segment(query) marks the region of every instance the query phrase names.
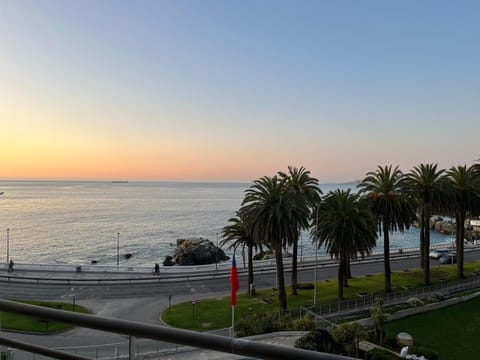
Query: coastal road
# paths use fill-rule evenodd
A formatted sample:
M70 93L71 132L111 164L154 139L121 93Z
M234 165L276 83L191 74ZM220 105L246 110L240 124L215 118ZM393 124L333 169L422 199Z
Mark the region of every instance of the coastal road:
M136 282L128 283L122 282L101 285L85 283L66 284L66 281L57 283L48 282L45 275L46 281L36 283L31 281L27 282L0 282L0 294L5 298L41 299L50 300L62 300L67 301L75 296L77 301L86 300L102 300L149 297L148 298L171 296L175 299L177 296L194 298L203 294L222 293L228 294L230 286L228 275L224 275L217 278L209 278L195 279L149 283ZM364 262L352 263L352 270L354 274L359 275L369 274L383 271L383 262L368 263ZM275 271L258 271L255 276L255 283L257 288L265 288L274 287L276 283ZM337 266L321 267L320 261L316 276L319 280L335 278L337 274ZM418 259L403 259L392 262L392 269L404 269L418 266ZM303 270L298 273L299 281L313 281L313 270ZM245 290L248 284L245 271L240 277L241 288ZM286 278L287 284L290 278L290 272L286 272ZM70 274L61 274L66 277Z
M168 306L170 295L172 303L217 296L229 296L230 284L228 276L216 279L208 279L171 282L94 285L79 285L40 283L24 283L0 282L0 293L2 298L41 299L49 300L72 301L74 295L76 303L86 306L93 314L106 317L156 324L160 324L159 315ZM59 346L74 346L113 343L127 341L124 336L83 328L75 328L63 333L47 336L42 336L4 332L4 335L20 340L52 347ZM356 276L383 272L383 261L374 262L363 261L352 264L352 274ZM393 272L419 267L419 257L415 258L395 258L391 264ZM274 287L276 283L275 272L256 274L255 279L256 289ZM337 277L337 266L320 268L317 273L318 281ZM298 273L298 277L300 282L313 280L313 270L305 270ZM480 251L466 252L466 261L476 260L480 258ZM247 281L246 276L240 276L241 292L247 288ZM440 266L436 260L431 260L431 267ZM286 273L287 284L290 279L290 273Z
M173 282L164 282L146 283L138 282L100 285L96 284L36 283L21 283L0 281L0 295L4 298L40 299L70 301L75 296L76 301L95 300L107 300L131 298L168 298L169 294L174 302L178 302L178 297L194 299L198 297L202 297L206 294L229 294L230 283L227 275L219 278L203 278L199 280L192 279ZM366 261L352 262L352 270L353 276L371 274L383 272L383 261L372 262ZM419 257L410 258L393 258L391 262L392 271L397 271L419 267ZM264 288L275 287L276 281L276 276L274 271L259 273L255 275L255 288ZM337 278L337 266L326 267L320 268L320 264L316 274L318 280ZM314 277L314 270L304 270L299 272L298 277L299 282L312 281ZM479 250L465 253L465 261L480 260L480 248ZM247 278L245 272L240 277L241 289L247 289ZM437 260L431 260L431 266L440 266ZM290 279L290 272L287 272L285 277L288 284Z

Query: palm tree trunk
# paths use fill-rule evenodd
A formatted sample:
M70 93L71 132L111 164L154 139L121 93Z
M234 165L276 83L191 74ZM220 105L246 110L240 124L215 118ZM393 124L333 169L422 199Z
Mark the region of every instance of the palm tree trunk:
M420 257L421 261L420 266L423 270L425 266L424 261L424 257L425 237L425 217L424 212L425 211L421 210L420 217Z
M343 294L344 280L345 270L344 261L341 257L338 270L338 299L339 301L343 300Z
M247 292L250 296L254 296L255 294L254 281L253 262L253 246L248 246L248 273L248 281L249 287Z
M390 255L389 236L388 219L385 219L383 222L384 247L384 260L385 282L385 292L391 292L391 276Z
M348 280L349 279L351 278L350 264L350 260L348 257L345 261L344 270L344 287L349 287Z
M291 283L292 295L297 295L297 267L298 247L298 237L297 239L293 244L292 268L291 279Z
M280 243L275 244L275 253L277 269L278 294L279 298L279 303L281 310L287 310L287 300L285 288L284 272L283 261L282 248Z
M464 249L465 227L465 213L463 210L459 210L456 215L456 242L457 264L457 277L464 278Z
M349 278L347 279L351 279L353 278L351 268L351 263L349 259L348 261L346 275Z
M426 224L425 225L424 246L424 283L426 286L430 285L430 260L429 256L430 240L430 212L431 211L427 210L425 216L425 220Z

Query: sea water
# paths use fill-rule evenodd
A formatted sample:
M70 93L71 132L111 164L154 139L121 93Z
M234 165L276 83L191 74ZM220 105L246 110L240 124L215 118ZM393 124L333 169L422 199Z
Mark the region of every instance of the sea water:
M0 181L0 192L5 192L0 197L0 261L6 261L7 241L10 258L17 262L32 263L71 263L88 264L95 260L99 264L112 265L116 264L118 245L121 265L141 266L163 261L164 257L172 253L178 238L201 237L217 242L222 230L241 205L245 190L252 184L246 183L191 182L130 182L126 183L101 181ZM413 228L403 233L394 233L391 237L391 248L418 247L419 231ZM306 232L301 238L299 255L312 256L315 250ZM320 186L324 193L337 188L348 188L352 185L325 184ZM432 232L432 243L447 242L451 237ZM377 242L377 249L384 248L381 236ZM131 259L125 259L124 254L132 254Z

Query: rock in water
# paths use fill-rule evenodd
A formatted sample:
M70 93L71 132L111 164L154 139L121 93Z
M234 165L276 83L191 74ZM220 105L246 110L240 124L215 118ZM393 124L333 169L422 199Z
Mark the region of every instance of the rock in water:
M196 265L213 264L217 261L224 261L229 259L222 249L216 247L210 240L201 238L192 238L190 239L177 239L177 248L176 248L173 256L177 265Z
M175 265L175 263L172 256L168 255L167 255L164 260L163 262L163 266L171 266Z

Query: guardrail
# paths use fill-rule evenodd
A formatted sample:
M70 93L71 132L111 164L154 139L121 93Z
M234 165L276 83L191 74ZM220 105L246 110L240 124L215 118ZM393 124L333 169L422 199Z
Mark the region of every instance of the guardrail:
M192 266L186 267L180 271L164 271L170 267L162 268L160 276L154 275L150 272L142 272L138 271L118 272L85 271L81 268L82 276L43 277L39 276L20 276L13 274L0 275L0 281L15 282L31 282L47 284L88 284L93 285L147 283L164 283L180 281L199 281L209 279L224 279L229 277L230 271L230 264L223 264L216 269L212 265ZM55 272L72 274L77 272L75 265L18 264L15 270ZM406 248L391 252L391 260L411 258L419 258L419 248ZM268 274L276 272L275 262L270 260L268 262L262 261L255 262L254 267L255 274ZM383 253L378 252L352 262L352 264L383 262ZM317 259L317 270L339 266L338 262L327 256ZM314 258L298 263L298 271L311 270L315 268ZM465 248L465 252L476 251L480 250L480 246L473 245ZM291 258L284 265L285 272L291 271ZM239 276L245 276L248 269L238 267ZM430 249L444 248L447 244L438 244ZM0 270L4 266L7 264L0 264ZM48 270L50 267L57 270ZM70 271L57 269L70 269ZM174 267L177 269L182 267Z
M153 266L124 266L89 264L42 264L20 263L15 263L15 269L31 271L68 272L76 272L79 267L80 272L103 273L119 273L144 274L153 274ZM212 264L191 266L161 266L161 274L174 274L206 271L210 272L214 270L221 271L229 271L231 263L229 261L216 264ZM420 251L418 247L408 247L406 248L391 248L390 251L392 257L399 255ZM270 267L275 266L275 259L270 259L266 260L254 260L255 268ZM308 257L304 256L298 259L298 265L314 263L316 257L312 256ZM442 243L433 245L429 248L431 249L450 247L452 243ZM328 261L331 257L323 252L319 252L318 261ZM383 250L378 250L371 253L368 257L383 256ZM285 266L290 266L292 259L285 256L284 261ZM237 267L239 271L247 267L242 265L242 261L237 261ZM8 263L1 262L0 269L8 270ZM480 248L480 245L472 245L465 248L466 250L472 248Z
M0 281L20 283L57 284L84 284L95 285L118 284L130 284L163 283L183 281L197 281L215 279L225 279L230 277L230 268L214 271L197 271L192 273L162 274L160 276L154 275L149 275L133 274L130 276L116 273L116 277L112 273L99 275L101 273L89 273L88 276L69 276L56 277L26 276L23 274L20 276L13 274L0 275ZM338 266L337 260L329 260L318 261L316 266L318 271L325 268L329 268ZM268 267L259 267L255 266L255 273L260 275L265 274L271 274L276 272L276 267L272 266ZM384 257L374 256L354 261L351 264L366 263L382 262ZM314 270L315 266L314 262L299 264L298 271ZM418 254L413 253L411 254L401 254L402 259L408 258L418 257ZM240 276L246 276L247 270L242 269L238 271ZM285 273L291 271L291 265L286 265L284 268Z

